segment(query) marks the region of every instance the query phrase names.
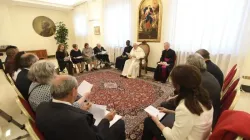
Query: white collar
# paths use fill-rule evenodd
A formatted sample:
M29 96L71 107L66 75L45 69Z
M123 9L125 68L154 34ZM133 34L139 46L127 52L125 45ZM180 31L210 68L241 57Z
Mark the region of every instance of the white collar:
M56 100L57 99L52 99L52 102L56 103L60 103L65 104L72 106L72 104L68 102L64 101Z

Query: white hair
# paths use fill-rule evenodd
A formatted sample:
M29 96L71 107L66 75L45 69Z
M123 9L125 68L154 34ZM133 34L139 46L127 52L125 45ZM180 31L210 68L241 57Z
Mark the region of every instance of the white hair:
M55 73L55 65L51 62L47 61L43 61L42 59L42 61L38 61L31 66L28 74L28 77L31 81L40 83L41 84L49 84L54 77Z
M205 71L207 68L204 58L199 54L195 53L195 54L190 55L187 57L186 64L195 66L196 67L199 69L201 70L199 71Z

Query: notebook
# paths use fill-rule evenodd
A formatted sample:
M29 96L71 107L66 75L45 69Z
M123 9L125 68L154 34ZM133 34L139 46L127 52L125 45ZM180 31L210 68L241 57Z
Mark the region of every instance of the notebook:
M144 109L144 111L145 111L149 114L153 116L158 117L159 121L160 120L164 117L165 113L160 112L159 110L151 105Z

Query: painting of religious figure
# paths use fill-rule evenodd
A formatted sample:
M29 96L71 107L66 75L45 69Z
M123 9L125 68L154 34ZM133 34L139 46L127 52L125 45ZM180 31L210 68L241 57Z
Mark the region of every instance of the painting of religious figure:
M50 18L43 16L38 16L40 17L36 17L33 21L33 28L37 34L38 34L44 37L49 37L53 35L54 35L54 34L56 30L55 24L54 23Z
M138 38L138 42L144 41L151 42L160 42L161 36L161 30L162 12L162 7L161 0L142 0L140 5L139 8L138 28L138 32L137 34Z

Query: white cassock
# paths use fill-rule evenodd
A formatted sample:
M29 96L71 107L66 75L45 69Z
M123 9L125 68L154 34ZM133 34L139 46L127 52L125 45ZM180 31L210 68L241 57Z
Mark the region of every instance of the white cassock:
M145 57L145 54L143 49L139 47L136 48L138 49L135 49L133 48L130 53L130 55L132 58L127 60L125 63L122 73L123 76L127 76L129 78L136 78L139 74L139 69L140 59Z

